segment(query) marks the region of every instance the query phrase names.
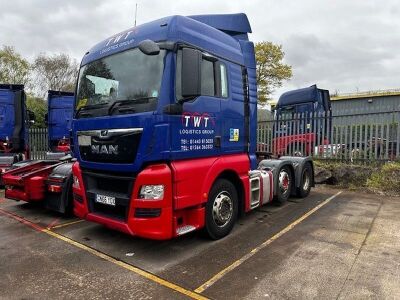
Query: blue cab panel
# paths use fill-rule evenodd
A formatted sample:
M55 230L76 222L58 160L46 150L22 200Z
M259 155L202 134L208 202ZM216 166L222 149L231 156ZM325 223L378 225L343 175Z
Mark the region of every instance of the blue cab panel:
M48 133L49 145L52 146L57 145L58 141L62 139L69 139L69 138L73 115L74 93L48 90L48 113L47 117L48 129Z
M112 76L111 64L117 65L117 57L135 49L144 39L162 43L167 42L174 45L173 49L169 48L161 51L163 66L159 88L150 92L150 98L156 98L153 110L141 111L140 106L151 105L145 101L134 109L127 106L126 113L113 115L114 108L108 107L108 112L101 115L95 115L97 109L82 111L82 117L75 117L72 127L75 155L82 168L136 173L142 169L144 165L158 161L169 161L243 153L248 153L252 168L256 168L256 143L257 101L256 66L253 43L247 38L252 29L245 14L231 14L233 15L172 16L153 21L127 30L108 38L91 48L82 59L80 76L76 98L75 110L80 110L89 100L79 95L82 81L90 81L83 92L90 91L99 98L111 98L115 89L124 94L124 79L118 80ZM214 76L221 76L218 72L223 72L223 81L226 86L223 96L204 94L181 104L182 112L174 114L165 112L169 106L176 105L178 96L176 88L179 83L178 75L179 51L182 47L194 48L200 51L204 57L214 57L210 60L214 65ZM114 142L102 143L108 135L117 134L117 129L127 129L125 135L136 132L134 145L130 144L132 139L120 140L117 151ZM108 84L102 78L96 78L90 73L97 68L103 69L98 77L109 77ZM119 68L129 73L127 66L130 62L126 59L125 63L118 62ZM152 59L150 55L139 60L132 67L136 67L147 58ZM131 81L141 80L142 73L130 78ZM131 160L122 158L125 152L130 154ZM97 105L102 105L100 100Z
M25 103L25 98L26 98L23 85L6 84L0 84L0 142L2 146L1 152L14 152L23 151L25 148L28 135L25 119L26 110Z

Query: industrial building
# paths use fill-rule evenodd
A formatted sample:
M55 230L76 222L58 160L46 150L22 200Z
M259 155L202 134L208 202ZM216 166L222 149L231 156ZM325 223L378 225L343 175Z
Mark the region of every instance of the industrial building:
M332 110L333 116L338 116L374 114L397 112L400 112L400 88L395 90L375 91L339 95L335 96L331 96Z

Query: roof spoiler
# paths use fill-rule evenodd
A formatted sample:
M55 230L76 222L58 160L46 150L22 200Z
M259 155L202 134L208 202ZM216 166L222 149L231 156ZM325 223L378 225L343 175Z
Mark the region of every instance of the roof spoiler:
M245 13L239 13L237 14L223 14L203 15L199 15L187 16L190 18L200 22L208 25L224 32L234 37L239 34L243 34L247 35L247 33L253 33L248 19Z

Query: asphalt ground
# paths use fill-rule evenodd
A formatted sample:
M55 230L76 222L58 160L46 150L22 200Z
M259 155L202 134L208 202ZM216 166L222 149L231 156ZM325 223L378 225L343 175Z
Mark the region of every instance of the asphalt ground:
M322 299L391 299L400 298L400 199L319 187L307 199L293 199L281 207L267 205L240 218L232 233L220 241L210 241L198 231L170 241L153 241L132 237L106 228L100 225L72 218L66 218L56 213L43 209L40 204L32 204L17 202L0 197L0 298L11 299L183 299L191 298L232 299Z

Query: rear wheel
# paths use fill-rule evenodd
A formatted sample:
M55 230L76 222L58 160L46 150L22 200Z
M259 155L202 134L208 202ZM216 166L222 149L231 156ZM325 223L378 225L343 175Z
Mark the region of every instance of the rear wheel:
M228 235L234 226L238 213L238 199L237 192L233 184L229 181L225 179L218 179L211 188L206 206L206 232L210 238L216 240Z
M309 195L311 189L312 181L312 169L310 164L308 162L304 167L301 174L300 185L297 189L297 196L303 198Z
M292 175L291 171L288 166L284 166L282 167L281 167L278 173L278 188L275 199L275 203L279 205L281 205L285 203L288 199L290 197L292 185Z

